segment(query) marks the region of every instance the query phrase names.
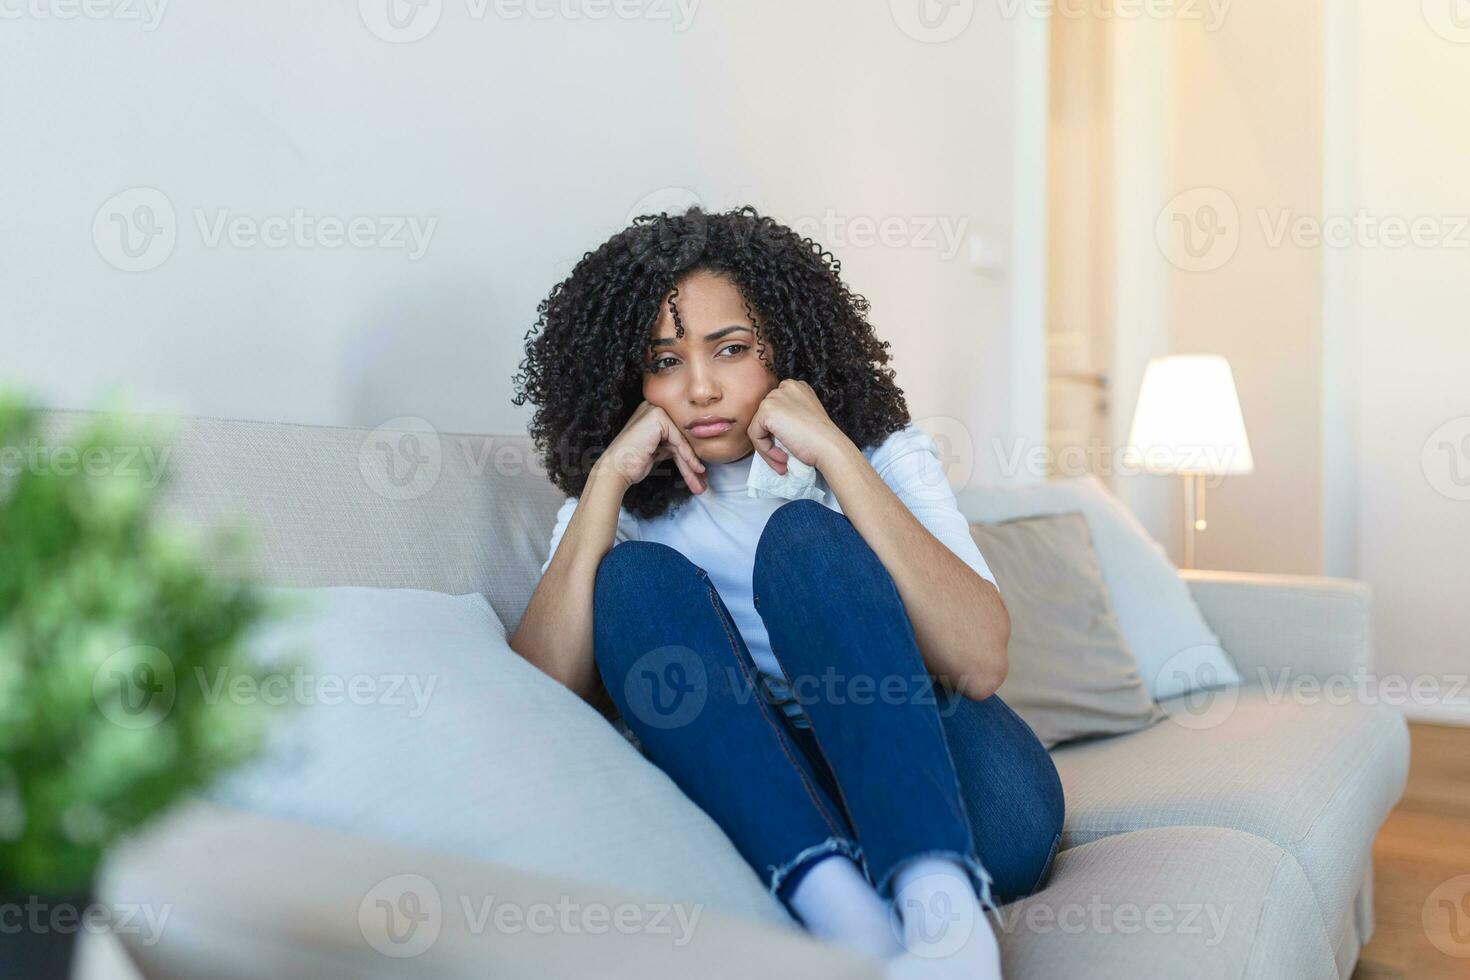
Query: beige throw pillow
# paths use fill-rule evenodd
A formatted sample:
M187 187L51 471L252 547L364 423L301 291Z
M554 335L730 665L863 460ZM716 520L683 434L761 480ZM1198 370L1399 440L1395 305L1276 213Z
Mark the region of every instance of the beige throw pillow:
M1082 511L970 525L971 535L994 574L1011 620L1008 676L996 693L1031 726L1047 748L1072 739L1125 733L1150 726L1166 717L1145 686L1137 663L1118 626Z

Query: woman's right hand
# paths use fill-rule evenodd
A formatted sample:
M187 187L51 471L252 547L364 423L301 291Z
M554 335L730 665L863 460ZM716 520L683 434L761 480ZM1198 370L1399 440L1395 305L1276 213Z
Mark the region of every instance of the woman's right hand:
M646 478L656 463L672 457L692 492L698 495L707 487L703 474L707 467L694 451L685 434L670 418L663 409L645 400L637 408L612 443L594 464L618 475L630 487Z

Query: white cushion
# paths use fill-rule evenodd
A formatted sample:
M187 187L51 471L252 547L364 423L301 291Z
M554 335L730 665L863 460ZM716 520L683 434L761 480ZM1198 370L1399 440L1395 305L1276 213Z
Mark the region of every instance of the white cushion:
M1241 683L1238 673L1161 546L1095 475L1090 475L1026 484L974 484L956 494L959 508L969 521L987 523L1080 510L1085 514L1120 629L1139 664L1139 671L1156 701L1191 691Z
M273 596L312 605L260 631L251 645L258 659L278 664L280 656L309 661L304 697L293 695L267 754L214 788L212 799L248 810L423 849L483 859L679 901L697 902L737 915L790 925L794 922L717 825L589 705L508 648L503 627L482 595L455 596L420 590L336 587L316 589L268 589Z

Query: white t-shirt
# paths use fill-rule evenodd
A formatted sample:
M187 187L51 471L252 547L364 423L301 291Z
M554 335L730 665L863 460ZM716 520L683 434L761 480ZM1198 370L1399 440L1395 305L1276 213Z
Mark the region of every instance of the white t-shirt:
M768 633L753 603L752 577L757 543L770 515L788 499L748 495L747 482L754 454L732 463L707 463L708 488L653 519L640 518L621 507L613 544L628 540L657 541L674 548L705 571L718 591L759 670L779 684L786 679L770 648ZM969 532L968 521L959 511L934 443L923 429L912 423L862 452L879 475L926 529L983 578L995 583L995 579ZM558 512L542 574L547 570L579 500L569 496ZM818 471L816 486L825 493L819 502L841 514L843 508ZM795 705L787 705L788 713L796 714Z

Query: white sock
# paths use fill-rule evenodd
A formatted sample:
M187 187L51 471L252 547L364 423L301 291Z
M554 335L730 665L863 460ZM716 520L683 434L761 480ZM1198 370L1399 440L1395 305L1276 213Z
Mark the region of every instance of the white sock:
M970 980L1000 980L1001 970L999 947L992 926L966 871L958 862L945 858L919 857L906 862L895 874L892 930L905 949L884 968L888 980L918 980L922 978L966 978Z
M879 896L856 863L845 855L835 853L821 859L804 874L790 897L790 903L810 933L820 939L845 947L883 963L903 951L891 926L887 905Z

